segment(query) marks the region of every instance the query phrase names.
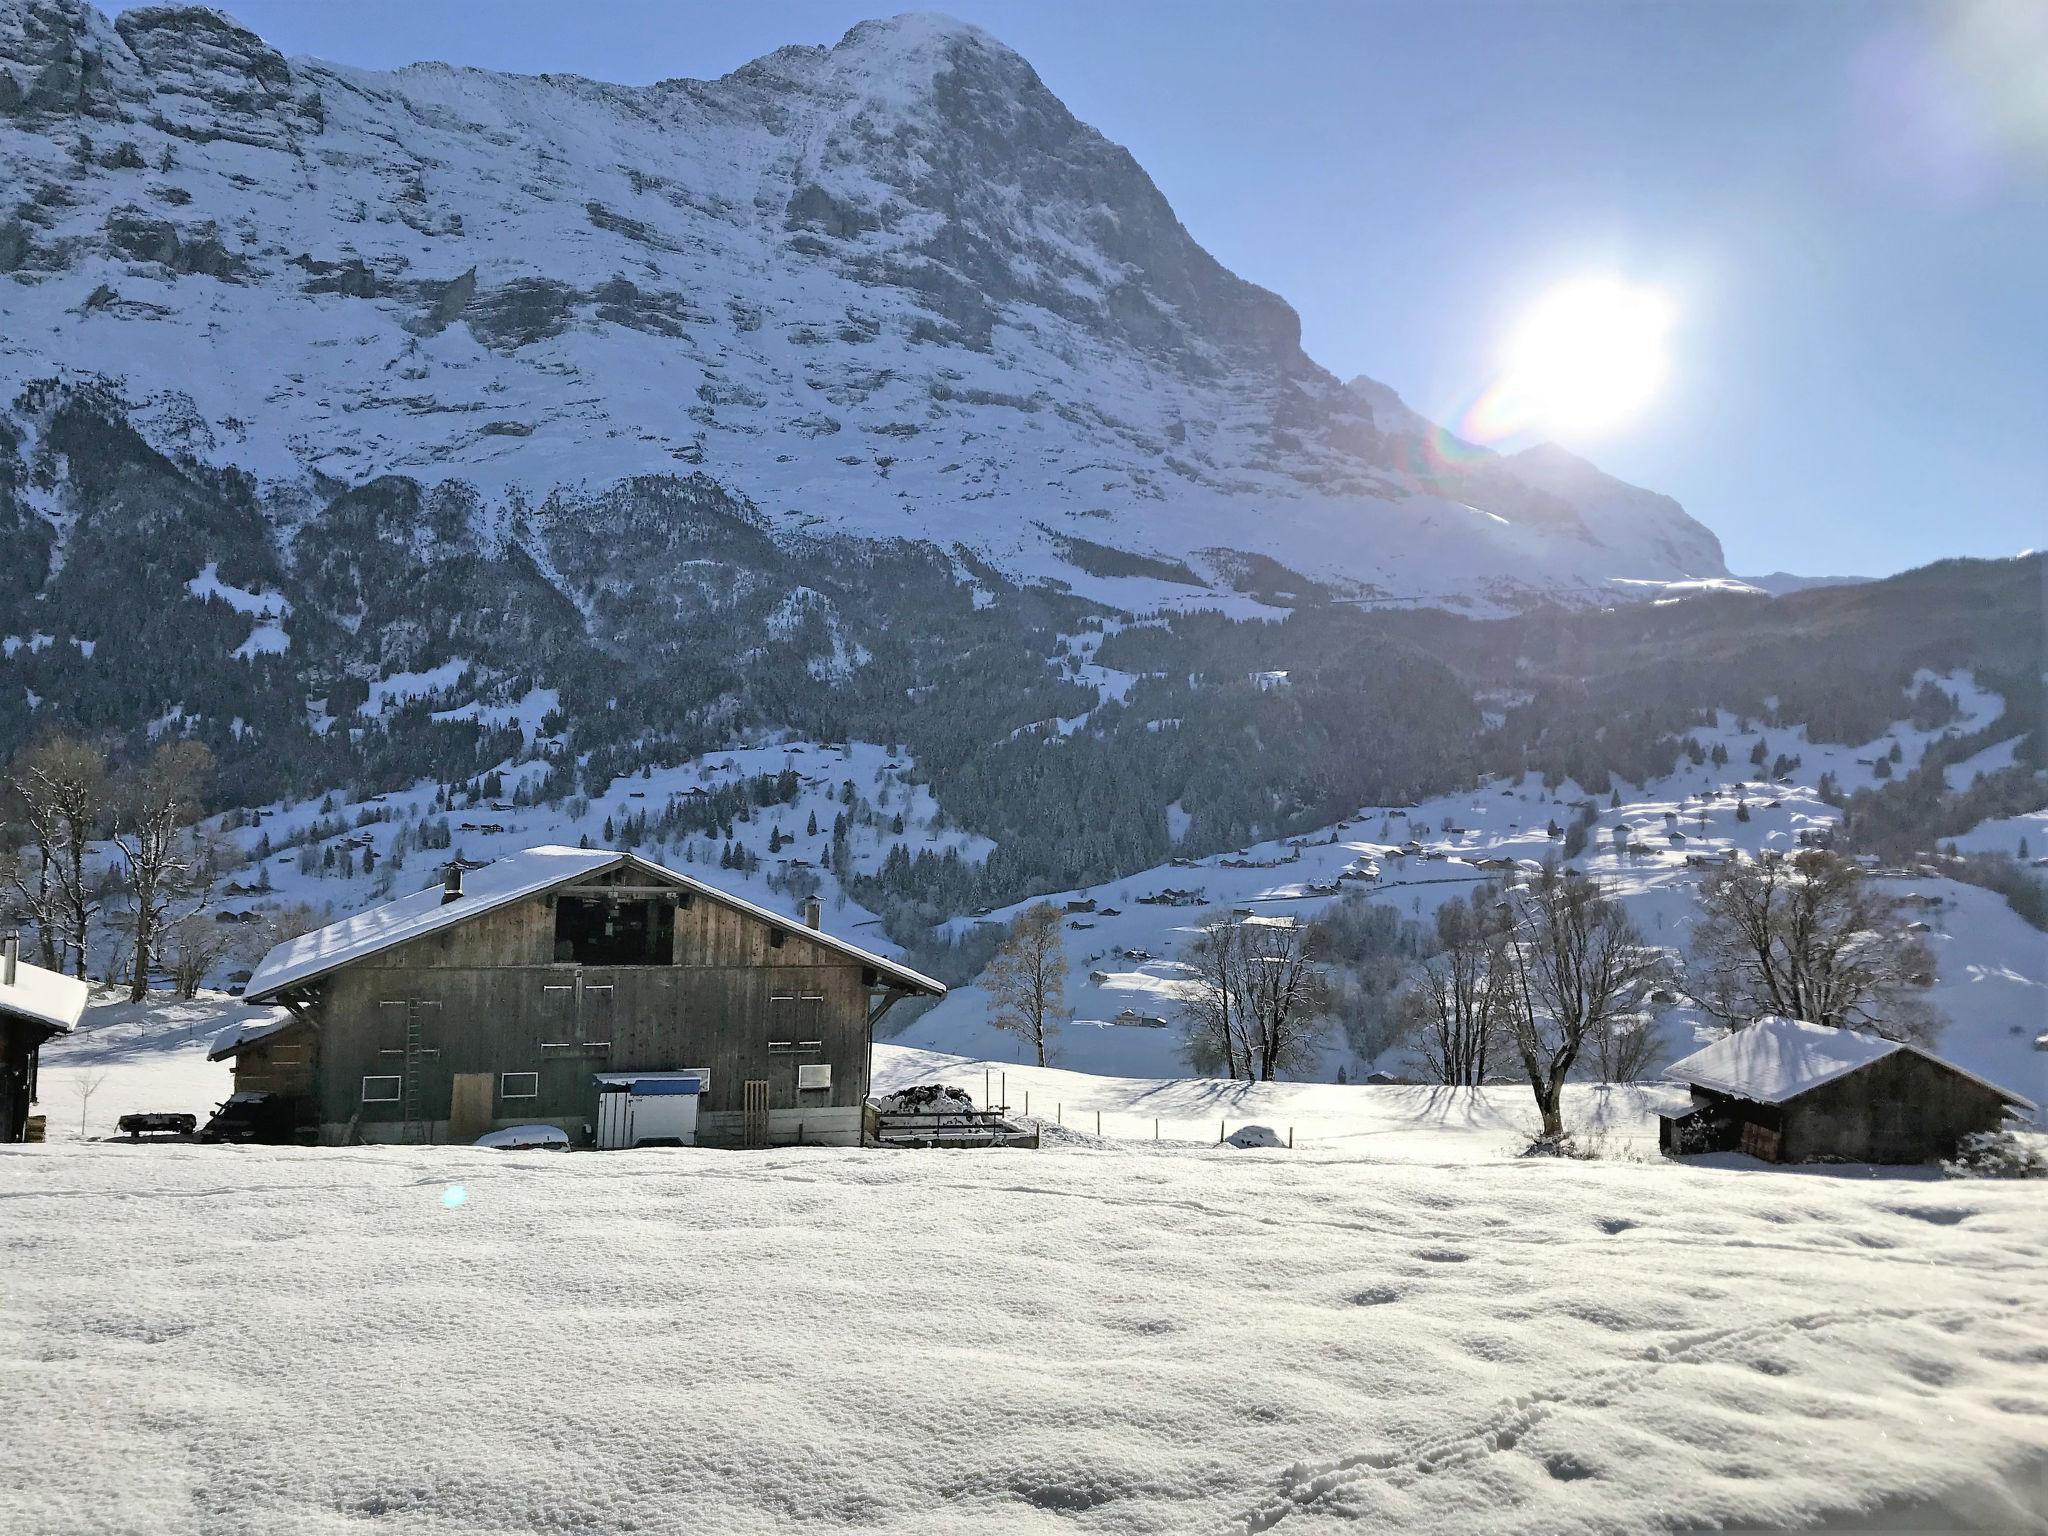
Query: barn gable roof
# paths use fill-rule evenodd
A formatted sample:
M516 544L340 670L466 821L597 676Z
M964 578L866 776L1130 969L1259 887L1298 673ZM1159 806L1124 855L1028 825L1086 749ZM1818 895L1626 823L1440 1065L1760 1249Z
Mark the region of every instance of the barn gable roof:
M1664 1075L1674 1081L1759 1103L1779 1104L1835 1081L1900 1051L1914 1053L1962 1076L2030 1111L2036 1107L2032 1102L1919 1047L1855 1031L1769 1015L1674 1063Z
M899 963L637 855L610 850L549 845L530 848L465 872L462 896L446 903L439 884L282 942L267 953L245 989L246 1001L271 1001L288 989L375 954L569 883L623 867L634 867L779 928L798 934L872 967L900 987L934 996L945 995L944 985Z
M16 978L12 984L0 983L0 1014L11 1015L45 1027L52 1033L69 1033L79 1022L89 996L89 983L19 960L16 967Z

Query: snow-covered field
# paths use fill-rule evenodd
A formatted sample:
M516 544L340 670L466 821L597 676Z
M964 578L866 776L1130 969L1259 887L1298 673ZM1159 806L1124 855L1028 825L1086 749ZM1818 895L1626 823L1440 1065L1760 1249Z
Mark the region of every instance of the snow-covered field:
M12 1427L0 1441L0 1530L64 1533L842 1531L1597 1531L1811 1525L2048 1531L2048 1204L2034 1186L1639 1162L1383 1161L1364 1149L1253 1152L1053 1142L1039 1152L495 1153L461 1149L254 1149L57 1142L0 1152L0 1386Z
M1676 1091L1572 1086L1566 1114L1607 1156L1594 1163L1515 1158L1534 1121L1526 1091L1120 1079L877 1046L876 1091L941 1078L1049 1120L1040 1152L490 1153L469 1149L269 1149L79 1140L75 1083L103 1071L86 1129L100 1137L126 1109L208 1109L229 1087L206 1042L251 1010L216 998L144 1009L104 1001L45 1055L49 1144L0 1150L0 1391L23 1430L0 1439L0 1530L83 1532L433 1532L1097 1530L1625 1531L1698 1525L1923 1528L2048 1529L2048 1203L2038 1185L1940 1181L1928 1170L1774 1170L1734 1156L1675 1166L1654 1154L1654 1114ZM1216 1148L1219 1124L1292 1131L1292 1152Z

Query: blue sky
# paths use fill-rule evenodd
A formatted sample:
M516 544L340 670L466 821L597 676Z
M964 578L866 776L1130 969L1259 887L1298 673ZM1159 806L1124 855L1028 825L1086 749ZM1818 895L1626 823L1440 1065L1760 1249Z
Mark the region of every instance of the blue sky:
M1452 421L1488 381L1502 338L1523 306L1552 282L1597 270L1664 287L1676 304L1671 380L1658 400L1621 430L1573 446L1620 476L1675 496L1723 537L1734 570L1881 574L1953 554L2000 555L2048 544L2048 24L2019 37L2033 0L1988 0L1997 29L1969 32L1966 12L1888 3L1659 4L1156 0L952 0L941 9L981 25L1024 54L1077 115L1132 149L1195 236L1228 266L1295 305L1310 355L1341 376L1372 373L1427 413ZM228 0L228 9L283 50L382 68L421 59L632 82L720 74L783 43L833 42L855 21L897 7L812 0L780 6L436 0Z

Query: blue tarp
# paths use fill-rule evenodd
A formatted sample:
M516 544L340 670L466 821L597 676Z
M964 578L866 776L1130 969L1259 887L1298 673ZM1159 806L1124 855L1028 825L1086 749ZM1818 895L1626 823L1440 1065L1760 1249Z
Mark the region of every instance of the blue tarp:
M595 1074L595 1080L603 1091L618 1091L622 1089L634 1096L700 1095L703 1091L703 1079L695 1072L652 1072L647 1074L619 1073Z

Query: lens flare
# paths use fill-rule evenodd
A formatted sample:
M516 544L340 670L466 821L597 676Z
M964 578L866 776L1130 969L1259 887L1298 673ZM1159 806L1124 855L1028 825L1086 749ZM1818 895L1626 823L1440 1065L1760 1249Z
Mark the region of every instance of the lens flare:
M1534 433L1580 438L1609 430L1644 406L1661 387L1667 370L1666 339L1672 322L1671 305L1660 292L1609 276L1592 276L1558 286L1539 299L1508 338L1497 378L1459 417L1459 435L1476 443L1491 444Z
M452 1210L465 1206L469 1198L466 1188L461 1184L446 1186L440 1200L445 1208Z

